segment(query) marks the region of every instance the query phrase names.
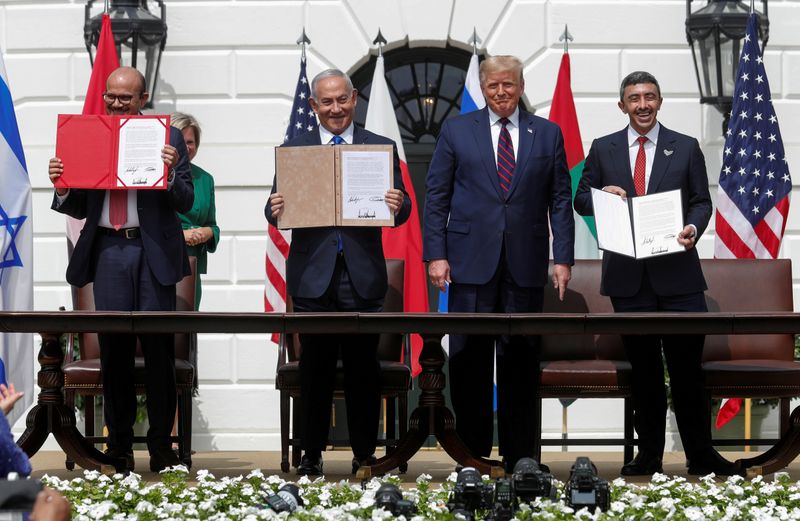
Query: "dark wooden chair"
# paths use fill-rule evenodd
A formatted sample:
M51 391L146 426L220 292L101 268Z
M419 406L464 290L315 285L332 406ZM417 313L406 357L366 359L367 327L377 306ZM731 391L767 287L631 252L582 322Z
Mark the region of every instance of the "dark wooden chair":
M107 436L95 434L95 397L102 396L103 390L100 366L100 351L97 333L79 333L78 338L79 359L74 358L74 335L69 333L63 368L64 376L64 398L67 406L74 407L76 395L84 397L85 436L87 440L96 444L107 443ZM196 367L197 334L176 333L175 340L178 426L177 435L172 438L172 442L178 442L179 457L187 466L191 467L192 396L195 385ZM194 311L195 289L196 257L189 257L192 273L177 284L176 289L177 296L176 311ZM80 288L75 288L75 310L94 310L94 304L92 283ZM134 374L137 395L145 395L145 366L143 356L138 346ZM145 436L134 436L134 443L141 443L147 441ZM66 467L70 470L74 469L74 462L67 458Z
M539 401L538 438L536 456L541 460L541 445L623 445L625 462L632 459L635 443L630 382L631 366L627 359L619 335L542 335L541 380ZM543 440L541 436L541 398L575 399L580 398L624 398L623 439L600 438ZM545 285L543 311L547 313L612 313L613 309L609 298L600 294L601 260L576 260L564 301L559 301L557 291L549 284Z
M786 433L790 426L790 399L800 395L800 363L794 360L794 334L775 335L707 335L705 344L703 362L707 390L714 398L778 398L780 406L779 435ZM791 259L762 260L742 259L702 259L703 271L709 287L706 293L706 300L710 311L735 312L790 312L794 311ZM739 440L714 439L715 445L742 445ZM750 439L750 445L773 445L777 440Z
M403 335L383 333L380 337L378 352L381 369L381 393L386 409L386 440L379 440L379 444L384 444L390 452L407 430L408 418L408 392L411 388L410 349L408 338ZM302 348L298 335L281 335L276 373L276 387L280 392L281 450L281 471L286 472L290 471L289 454L289 447L292 446L292 466L297 467L300 461L301 449L300 415L292 413L299 410L299 405L302 398L300 392L299 359ZM404 261L395 259L387 259L386 263L389 283L384 303L384 312L403 312ZM340 363L337 369L334 396L340 398L344 396L344 373ZM399 427L399 436L396 436L395 423L396 416ZM287 299L287 311L291 311L291 299ZM407 464L399 469L404 473Z

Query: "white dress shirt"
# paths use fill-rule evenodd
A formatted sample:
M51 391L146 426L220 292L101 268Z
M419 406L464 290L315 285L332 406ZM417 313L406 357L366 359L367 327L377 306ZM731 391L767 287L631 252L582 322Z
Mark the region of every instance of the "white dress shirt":
M645 189L649 186L650 175L652 170L660 127L660 125L657 121L653 128L645 135L649 139L644 145L646 159L645 178ZM638 138L641 136L629 124L628 131L629 155L630 159L631 175L634 176L636 160L639 149L639 145Z
M518 156L519 142L519 108L517 107L512 115L508 117L509 122L506 126L509 132L513 144L515 161ZM496 114L490 109L488 111L493 148L495 155L495 161L497 164L497 151L502 124L498 121L502 118Z

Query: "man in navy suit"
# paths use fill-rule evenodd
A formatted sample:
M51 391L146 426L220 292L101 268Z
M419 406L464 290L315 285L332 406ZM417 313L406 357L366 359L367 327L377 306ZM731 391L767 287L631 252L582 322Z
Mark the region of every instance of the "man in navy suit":
M431 282L442 291L449 284L449 310L455 312L530 313L542 310L543 288L548 279L549 237L552 229L554 269L551 280L563 300L573 264L574 229L570 182L560 127L517 107L524 90L522 63L513 56L497 56L486 59L480 66L480 84L488 108L446 120L442 128L428 173L424 226L424 254ZM475 456L487 457L491 453L493 436L493 371L496 342L497 346L498 425L500 450L509 470L520 458L533 456L536 432L536 392L539 372L538 337L503 337L451 335L449 349L450 388L458 435Z
M340 350L345 374L345 395L348 429L353 455L353 470L374 462L380 406L380 369L377 357L378 335L322 335L302 334L302 351L299 363L302 401L302 446L304 454L297 472L302 475L318 475L322 473L322 452L327 442L337 360ZM292 298L295 312L381 312L388 283L380 227L316 227L293 229L287 268L287 292ZM358 144L395 145L394 141L355 126L352 121L358 94L348 76L339 70L330 69L320 73L312 80L310 105L319 118L319 129L299 136L282 146L303 146L327 144ZM404 223L410 215L411 203L403 185L398 153L394 148L394 186L385 193L384 200L395 217L395 226ZM285 206L290 205L273 180L272 192L264 210L267 220L275 226Z
M67 281L78 288L92 281L96 311L175 311L176 283L190 272L181 226L175 212L187 212L193 204L194 192L186 147L181 132L171 126L169 142L162 150L162 159L169 169L167 190L116 191L56 188L52 208L57 211L86 221L67 267ZM98 335L100 344L105 418L109 432L108 454L116 461L117 471L134 471L132 447L136 405L133 371L137 335L103 333ZM147 435L151 471L158 471L180 463L170 441L176 406L174 334L139 335L146 366L147 411L150 426ZM109 75L104 99L107 115L137 115L148 99L144 77L135 68L121 67ZM54 183L64 171L60 158L51 158L49 165L49 178ZM121 204L111 202L117 195L122 196Z
M629 125L623 130L595 140L588 154L575 199L575 210L582 215L593 215L591 188L600 189L624 197L675 190L681 190L684 227L678 234L677 241L685 248L683 252L640 260L604 251L600 293L610 297L614 308L617 312L670 311L706 312L707 308L703 292L707 288L695 244L706 228L712 212L704 157L696 139L667 129L656 120L663 100L657 80L647 72L637 71L628 75L621 83L619 107L629 118ZM639 439L639 450L635 458L622 467L621 475L648 475L661 471L665 439L667 406L662 359L662 347L670 377L673 403L680 434L689 465L688 473L698 475L712 473L728 475L740 472L738 467L722 458L711 445L709 400L704 390L701 366L704 335L623 335L622 339L633 371L632 384L635 426Z

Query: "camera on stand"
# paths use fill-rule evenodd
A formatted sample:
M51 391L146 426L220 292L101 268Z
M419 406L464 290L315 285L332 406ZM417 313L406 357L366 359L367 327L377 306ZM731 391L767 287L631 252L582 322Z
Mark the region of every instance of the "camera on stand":
M448 509L454 514L460 514L468 521L473 520L476 510L485 510L490 509L492 505L494 488L491 484L484 483L480 474L474 467L464 467L458 474L447 505Z
M277 513L284 512L290 513L295 511L298 507L303 505L299 489L294 483L286 483L280 487L276 493L268 496L266 502L267 507Z
M512 483L517 503L524 502L530 502L539 497L555 500L556 496L556 489L554 485L554 480L548 466L539 463L532 458L522 458L515 464L512 475Z
M578 457L571 468L569 478L565 486L565 503L576 510L586 507L592 512L598 507L603 511L608 510L610 503L610 492L608 482L598 477L596 466L586 457Z
M375 494L375 506L383 509L389 512L396 517L402 515L408 519L416 513L416 508L413 502L408 500L404 500L402 492L398 486L392 483L383 483L378 489Z

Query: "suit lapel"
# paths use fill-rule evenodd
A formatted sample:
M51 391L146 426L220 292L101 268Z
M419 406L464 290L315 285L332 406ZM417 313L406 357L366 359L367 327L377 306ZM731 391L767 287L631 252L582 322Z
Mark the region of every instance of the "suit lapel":
M369 135L358 126L354 126L353 140L353 144L366 144L368 140Z
M475 144L484 164L484 170L489 179L490 184L493 186L500 200L504 198L501 190L497 173L497 167L489 124L488 109L484 108L479 111L474 112L473 125L474 129L473 136L475 140Z
M612 159L615 169L618 185L624 189L629 194L636 194L635 186L633 181L630 163L630 153L627 138L627 127L615 134L611 144L611 151Z
M675 135L661 124L650 177L648 182L647 193L653 193L658 191L658 187L665 175L669 164L675 152Z
M518 142L519 149L516 154L517 158L511 185L507 197L510 198L518 185L522 176L526 171L526 165L530 157L535 135L535 128L533 118L526 112L520 110L519 117Z

